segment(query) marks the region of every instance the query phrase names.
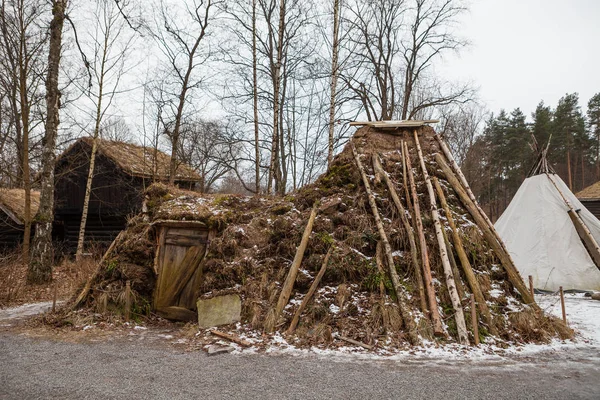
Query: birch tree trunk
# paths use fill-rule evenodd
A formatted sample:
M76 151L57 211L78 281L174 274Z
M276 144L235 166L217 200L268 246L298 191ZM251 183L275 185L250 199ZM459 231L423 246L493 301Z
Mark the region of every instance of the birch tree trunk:
M385 181L393 201L396 206L398 213L408 237L411 253L411 257L419 291L419 296L421 311L426 315L428 311L427 306L427 301L423 282L422 271L418 259L418 249L416 243L414 231L406 215L406 211L402 204L392 181L388 173L383 168L377 154L373 154L373 165L376 177L379 176Z
M24 210L24 233L22 251L23 265L29 266L32 218L31 211L31 186L29 160L29 130L30 105L28 96L27 73L28 68L27 61L22 58L27 57L26 40L23 34L20 39L19 74L19 88L21 104L22 136L22 176L25 199Z
M374 219L376 223L387 261L389 274L396 294L397 302L404 324L408 333L409 341L413 344L418 344L419 342L415 321L409 307L408 297L406 291L400 282L393 258L391 247L378 210L375 198L371 190L368 178L360 160L359 155L353 143L351 143L353 155L358 169L360 171Z
M253 0L252 5L252 51L253 73L253 104L254 122L255 156L255 185L256 195L260 194L260 160L259 137L258 105L258 89L257 66L257 47L256 34L257 36L256 27L256 0Z
M427 246L422 223L419 201L416 189L410 156L406 142L401 142L404 149L403 158L406 164L407 168L408 179L411 187L411 192L413 204L415 225L416 225L419 242L423 271L423 278L429 306L430 318L432 323L434 334L438 336L444 336L444 330L439 313L437 300L434 289L432 279Z
M281 173L279 159L279 148L280 134L279 130L280 106L280 88L282 61L283 45L285 21L285 0L280 0L278 36L276 59L274 64L273 79L273 131L269 178L267 192L270 193L272 186L272 180L275 179L275 190L278 194L281 190L281 184L285 185L281 181Z
M50 33L47 77L46 84L46 95L47 111L45 133L43 141L40 202L32 255L26 280L31 283L40 283L52 281L53 250L52 245L52 231L54 204L54 184L55 150L59 123L60 93L58 85L62 38L62 33L68 0L53 0L52 5L53 18L50 24L49 35Z
M428 193L430 204L430 210L434 224L437 240L445 276L446 280L446 284L451 300L455 314L456 327L460 344L469 345L468 332L466 326L462 305L456 286L452 269L449 259L443 232L437 209L435 194L424 160L418 136L417 130L413 130L413 136L418 156Z
M92 148L90 156L88 176L86 183L86 188L78 238L78 241L76 253L76 260L80 260L83 250L85 235L85 231L89 207L89 201L91 192L95 166L95 161L98 144L98 139L102 113L103 86L104 80L104 72L107 50L107 43L108 37L105 37L103 54L101 64L100 78L98 92L98 98L96 110L96 115L94 133L92 140Z
M334 20L333 29L332 60L330 91L329 127L328 150L328 166L331 165L333 159L334 141L334 133L335 113L336 97L338 70L339 24L340 0L334 0L333 7L333 16Z

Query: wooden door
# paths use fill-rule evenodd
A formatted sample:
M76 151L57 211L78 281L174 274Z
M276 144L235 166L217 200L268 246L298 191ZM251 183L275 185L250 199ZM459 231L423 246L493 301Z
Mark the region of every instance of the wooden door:
M198 291L202 277L202 266L208 246L209 231L203 224L188 222L172 222L159 225L158 246L155 263L155 268L157 275L157 281L154 296L154 309L160 315L168 319L193 321L197 319L196 306Z

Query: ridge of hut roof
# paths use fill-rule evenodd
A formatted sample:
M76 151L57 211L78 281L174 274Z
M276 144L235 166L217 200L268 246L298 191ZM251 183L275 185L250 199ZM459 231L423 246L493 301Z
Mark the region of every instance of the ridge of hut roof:
M397 120L393 121L389 120L383 121L358 121L350 122L349 126L366 126L381 129L409 128L414 127L419 127L430 124L434 124L439 122L439 120Z
M574 195L579 199L582 200L596 200L600 199L600 181L597 182L583 189Z
M24 225L25 217L25 189L12 189L0 188L0 209L5 213L16 223L20 225ZM40 192L32 190L31 193L31 218L33 218L37 213L39 207L40 197Z
M149 147L142 146L126 142L109 140L98 138L98 153L101 154L115 162L117 166L130 175L139 177L148 178L155 177L161 180L166 180L169 178L171 157L162 151ZM176 180L181 181L192 181L196 182L201 180L199 174L191 167L184 163L180 163L177 167ZM73 147L82 142L91 147L93 139L90 137L84 137L79 139L66 150L63 155L67 154Z

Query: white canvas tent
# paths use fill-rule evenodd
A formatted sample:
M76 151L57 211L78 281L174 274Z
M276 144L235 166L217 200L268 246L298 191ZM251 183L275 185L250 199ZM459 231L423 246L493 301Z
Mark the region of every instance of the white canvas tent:
M590 290L600 290L600 270L595 263L590 252L585 246L573 220L569 213L573 208L579 215L579 226L581 232L583 222L596 243L600 243L600 221L587 210L569 189L559 176L553 173L543 173L527 178L521 186L505 211L496 223L495 227L505 244L523 278L527 281L529 275L533 275L534 287L538 289L556 291L561 285L565 291L569 289Z

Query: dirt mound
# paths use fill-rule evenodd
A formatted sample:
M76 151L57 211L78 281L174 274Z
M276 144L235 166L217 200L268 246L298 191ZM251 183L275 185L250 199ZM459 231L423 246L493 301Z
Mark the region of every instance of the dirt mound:
M287 338L297 346L327 345L341 335L370 345L403 346L423 339L466 343L474 341L470 294L477 300L478 338L483 341L546 341L555 336L568 337L573 333L559 321L545 315L533 304L519 277L512 271L501 244L494 241L491 229L466 197L467 188L457 186L457 171L443 170L451 163L434 131L429 126L417 129L418 147L413 129L377 130L363 127L317 181L283 198L220 195L206 196L156 184L147 190L147 211L132 219L127 230L117 238L80 303L101 312L121 312L124 302L125 281L131 281L135 313L150 313L156 277L154 265L157 220L200 221L217 233L209 243L203 266L199 297L208 298L231 293L240 294L242 301L242 322L230 330L276 333L286 331L321 268L327 253L332 249L329 261L313 296L300 316L298 327ZM277 305L313 208L317 212L289 300L278 314ZM430 206L432 192L437 206Z

